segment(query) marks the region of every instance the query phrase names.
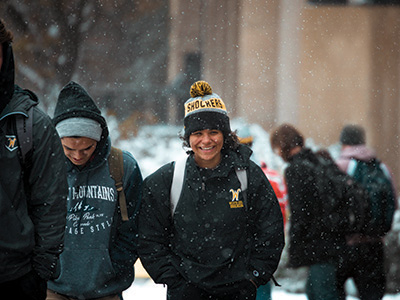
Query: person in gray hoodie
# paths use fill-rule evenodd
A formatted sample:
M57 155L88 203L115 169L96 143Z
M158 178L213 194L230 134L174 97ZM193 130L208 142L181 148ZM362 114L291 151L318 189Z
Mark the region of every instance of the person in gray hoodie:
M340 299L345 299L345 294L343 286L348 278L353 278L355 283L361 300L378 300L383 298L385 291L386 281L386 277L384 265L384 247L382 234L371 234L357 233L346 236L347 244L347 250L344 256L344 261L340 266L337 273L338 290L340 294ZM354 162L365 162L371 164L379 164L387 178L390 180L393 191L391 199L386 199L389 208L386 213L389 215L391 222L396 204L395 206L396 193L393 182L393 176L386 165L378 160L375 151L367 146L365 132L364 128L358 125L349 124L343 127L340 136L340 142L342 146L340 155L336 162L341 170L348 173L351 168L349 164L354 164ZM373 176L368 173L367 176Z
M124 171L123 186L126 197L129 220L124 222L121 216L116 186L114 181L110 176L110 170L108 162L111 146L107 124L93 100L81 85L71 81L60 91L53 120L61 140L68 165L67 169L69 189L69 196L67 202L67 222L65 232L65 248L60 258L60 277L48 283L48 299L122 299L122 292L130 286L134 279L134 264L137 259L137 219L141 198L142 175L136 160L129 152L123 151L123 167Z

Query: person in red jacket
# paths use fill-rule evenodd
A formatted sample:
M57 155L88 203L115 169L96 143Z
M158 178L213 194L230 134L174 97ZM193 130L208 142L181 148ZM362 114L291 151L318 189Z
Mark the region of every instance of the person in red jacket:
M266 163L262 161L260 166L270 183L279 202L280 207L283 218L285 228L287 216L286 212L287 206L287 191L283 176L275 170L268 168ZM258 286L256 300L272 300L271 291L271 283L269 282L264 285ZM254 139L247 128L242 128L239 133L239 140L241 144L252 148Z
M276 195L279 202L284 222L284 225L286 225L287 215L287 190L285 181L283 176L277 171L273 169L269 168L265 162L261 162L261 168L268 179Z
M260 166L264 173L268 179L272 187L279 202L284 222L286 225L287 213L287 191L286 184L282 175L277 171L273 169L268 167L264 161L261 161ZM248 128L241 128L238 134L239 140L241 144L252 148L253 144L254 138L249 132Z

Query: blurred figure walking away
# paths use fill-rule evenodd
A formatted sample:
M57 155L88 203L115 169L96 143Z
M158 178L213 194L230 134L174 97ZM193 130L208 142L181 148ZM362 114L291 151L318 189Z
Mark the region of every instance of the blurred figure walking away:
M384 248L383 239L386 233L390 230L395 209L397 196L394 188L392 176L387 166L378 159L375 152L366 146L365 130L360 125L345 125L340 134L340 142L342 146L340 156L336 162L340 169L352 176L368 191L369 189L370 200L375 202L371 208L372 219L369 228L366 229L365 233L353 234L346 237L348 248L343 263L339 269L338 274L338 287L341 294L341 299L345 300L344 284L348 278L353 278L361 300L378 300L383 298L385 292L386 280L386 275L384 265ZM375 196L370 195L377 195L377 199L373 199ZM382 216L379 221L378 216Z
M306 285L306 294L309 300L339 300L336 284L336 275L339 256L345 245L344 235L338 234L334 229L324 223L324 219L331 219L331 215L324 211L323 206L324 201L318 188L318 176L322 175L316 170L320 160L312 151L304 146L304 139L301 133L293 126L289 124L284 124L271 131L271 148L288 164L284 174L287 187L290 211L289 242L289 258L288 267L295 268L306 266L310 267Z

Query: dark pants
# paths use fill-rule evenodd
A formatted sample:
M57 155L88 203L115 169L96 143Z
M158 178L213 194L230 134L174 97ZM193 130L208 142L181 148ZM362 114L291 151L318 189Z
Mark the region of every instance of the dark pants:
M341 299L345 299L344 284L348 278L353 278L358 291L359 297L362 300L379 300L383 298L385 292L386 280L386 276L384 266L384 252L383 243L380 242L376 243L366 243L350 247L347 254L344 258L344 262L340 266L338 270L338 289L341 295Z
M6 295L10 295L13 299L36 300L45 300L46 298L47 282L43 279L38 276L33 270L27 274L17 279L11 281L0 283L0 288L1 294Z
M337 287L336 276L337 268L335 264L331 263L320 263L309 266L309 272L306 285L306 293L308 300L338 300L339 298Z
M271 282L268 282L268 283L259 287L258 287L257 291L257 295L256 300L271 300Z
M218 292L216 291L206 291L188 283L186 283L174 288L168 288L167 293L167 300L255 300L256 298L257 289L255 287L250 281L244 281L239 283L228 286L226 290Z

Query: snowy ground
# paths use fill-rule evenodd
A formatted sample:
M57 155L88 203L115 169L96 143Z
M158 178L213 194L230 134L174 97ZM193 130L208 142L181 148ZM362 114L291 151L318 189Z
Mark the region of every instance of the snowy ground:
M135 281L131 288L129 289L123 294L124 300L144 299L151 300L166 300L166 288L163 287L163 285L154 284L151 279L140 279ZM290 294L281 289L275 288L272 295L273 300L306 300L307 298L302 294Z
M128 290L123 293L124 300L134 300L138 299L155 300L166 300L166 288L162 287L164 285L154 284L153 280L141 278L140 279L136 279L134 283ZM272 300L307 300L305 294L294 294L286 292L284 289L274 287L272 291ZM400 300L400 295L388 295L384 297L384 300ZM348 296L346 300L355 300L359 298L357 298Z

